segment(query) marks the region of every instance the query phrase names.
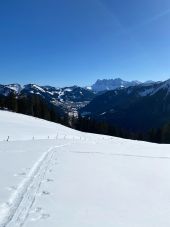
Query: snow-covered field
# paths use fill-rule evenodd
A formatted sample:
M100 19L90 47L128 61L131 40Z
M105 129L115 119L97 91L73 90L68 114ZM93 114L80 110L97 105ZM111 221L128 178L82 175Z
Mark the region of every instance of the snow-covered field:
M31 117L4 111L0 111L0 124L1 128L0 135L0 227L17 227L21 226L28 227L105 227L170 227L170 145L160 145L136 141L126 140L106 136L82 133L57 124Z

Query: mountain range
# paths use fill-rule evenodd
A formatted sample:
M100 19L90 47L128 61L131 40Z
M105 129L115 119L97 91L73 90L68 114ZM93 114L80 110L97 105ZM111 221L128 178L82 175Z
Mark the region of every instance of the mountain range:
M95 97L95 92L89 89L83 88L76 86L66 87L62 88L58 88L50 86L41 86L34 84L29 84L22 86L18 84L11 84L9 85L0 85L0 97L8 97L12 95L16 96L18 98L26 97L28 98L35 97L35 96L40 98L46 102L52 104L58 109L63 110L63 112L71 114L72 113L77 114L77 110L84 106L89 102Z
M86 87L71 86L71 87L58 88L51 86L41 86L34 84L29 84L22 86L18 84L0 85L0 95L1 99L6 97L13 96L19 99L25 97L31 99L35 97L39 98L48 105L52 105L55 107L55 111L61 114L65 114L76 117L81 116L84 118L94 119L100 122L106 122L110 125L112 125L132 131L144 132L152 128L156 128L161 127L168 122L170 122L170 80L160 82L148 81L144 83L137 81L130 81L132 82L125 81L119 78L114 79L105 80L98 80L92 86Z
M126 88L130 86L135 86L142 83L139 81L125 81L119 78L115 78L117 79L105 79L101 80L99 79L93 84L91 88L92 88L93 91L98 92L113 90L117 89L118 88Z
M131 86L126 88L119 88L115 90L105 92L105 93L95 97L92 101L80 110L81 115L87 116L101 121L105 121L111 124L134 131L145 131L151 128L160 127L166 123L170 121L170 80L162 82L146 83L142 83L135 86Z

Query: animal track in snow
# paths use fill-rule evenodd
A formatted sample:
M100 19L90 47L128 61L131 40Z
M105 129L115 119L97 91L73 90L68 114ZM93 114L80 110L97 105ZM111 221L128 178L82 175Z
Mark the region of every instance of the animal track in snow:
M50 214L46 213L44 213L41 215L41 219L46 219L50 217Z
M26 176L26 172L21 172L13 175L16 177L21 176Z
M46 191L42 191L42 193L40 194L45 195L50 195L50 192Z
M29 213L32 214L31 222L32 221L34 221L32 222L37 221L41 219L46 219L50 217L50 214L46 213L43 213L43 209L41 207L37 207L32 211Z
M9 191L13 191L17 189L18 188L14 186L11 186L7 187L8 192Z
M55 180L48 178L47 177L46 182L53 182Z
M48 171L51 173L52 171L51 167Z

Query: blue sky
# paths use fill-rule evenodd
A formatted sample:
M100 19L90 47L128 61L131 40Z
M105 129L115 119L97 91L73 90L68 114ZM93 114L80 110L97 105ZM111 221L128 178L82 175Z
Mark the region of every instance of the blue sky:
M32 82L44 85L66 86L75 84L83 86L92 84L96 79L120 77L126 80L162 80L170 78L170 0L61 0L0 0L0 83L8 83L17 82L23 84Z

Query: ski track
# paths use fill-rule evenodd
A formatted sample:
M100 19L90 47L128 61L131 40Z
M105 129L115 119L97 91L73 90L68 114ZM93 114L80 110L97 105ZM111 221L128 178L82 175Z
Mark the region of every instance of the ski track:
M68 144L64 144L64 145L55 146L48 149L40 158L34 165L26 177L17 188L16 192L14 192L8 202L4 203L0 208L0 227L21 227L24 223L26 219L38 193L42 182L48 169L49 168L52 161L53 157L57 150L55 149L57 148L66 146Z
M63 147L68 145L70 144L65 144L63 145L53 146L46 151L34 165L28 174L18 187L14 193L12 195L8 202L4 203L0 208L0 227L19 227L23 226L37 195L39 192L40 187L48 170L53 159L53 157L57 151L57 148ZM67 152L81 154L97 154L102 155L130 157L138 158L161 159L170 159L170 157L152 156L138 155L118 153L91 152L71 151L70 150L64 152Z

